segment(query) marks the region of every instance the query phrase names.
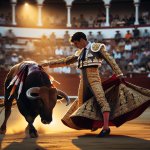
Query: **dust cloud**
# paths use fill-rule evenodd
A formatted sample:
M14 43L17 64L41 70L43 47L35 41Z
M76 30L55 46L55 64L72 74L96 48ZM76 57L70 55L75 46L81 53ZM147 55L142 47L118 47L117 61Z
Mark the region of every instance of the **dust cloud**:
M41 121L40 117L38 116L35 120L33 125L38 131L38 133L42 133L46 134L51 133L68 131L68 132L73 130L71 129L70 129L64 125L63 124L61 121L61 119L64 115L67 110L69 109L70 105L68 106L65 105L65 103L60 103L58 102L55 107L53 111L53 120L50 124L46 125L42 124ZM25 131L26 126L27 128L27 123L25 119L20 113L16 105L12 108L12 112L10 117L8 121L7 127L7 131L6 134L13 134L24 133ZM0 125L2 124L4 117L4 109L0 115Z

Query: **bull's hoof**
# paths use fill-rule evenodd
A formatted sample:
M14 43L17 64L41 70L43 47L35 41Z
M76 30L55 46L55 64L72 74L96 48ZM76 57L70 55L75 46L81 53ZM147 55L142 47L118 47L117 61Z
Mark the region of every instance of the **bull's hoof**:
M36 133L30 133L30 137L33 138L37 138L38 136L38 134Z
M38 136L38 134L36 130L34 129L29 129L29 134L31 138L37 138Z
M6 133L6 129L0 129L0 134L1 134L5 135Z

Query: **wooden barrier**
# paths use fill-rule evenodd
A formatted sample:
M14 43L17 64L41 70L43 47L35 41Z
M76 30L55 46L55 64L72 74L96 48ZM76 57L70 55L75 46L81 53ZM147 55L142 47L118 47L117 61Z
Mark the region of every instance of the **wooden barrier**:
M61 84L59 84L55 82L54 83L55 86L59 89L65 91L68 95L72 96L76 96L78 92L79 81L80 79L79 75L73 74L51 74L54 78L56 80L60 83ZM126 80L127 81L139 86L149 89L150 89L150 78L147 78L146 75L140 74L136 75L134 75L135 77L133 78L127 77ZM0 81L0 96L3 96L4 94L4 81L7 74L7 71L0 71L1 76ZM101 79L104 80L106 79Z

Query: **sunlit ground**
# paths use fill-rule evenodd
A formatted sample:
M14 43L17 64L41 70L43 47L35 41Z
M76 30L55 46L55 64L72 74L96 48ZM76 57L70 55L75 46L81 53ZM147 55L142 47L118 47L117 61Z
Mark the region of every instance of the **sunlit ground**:
M43 125L40 120L40 118L37 118L34 124L39 133L39 137L34 139L29 138L27 135L27 138L24 131L27 124L24 119L20 114L16 108L13 109L11 116L8 122L7 134L4 136L0 134L0 150L38 150L93 150L104 150L102 149L109 150L113 149L124 150L132 150L134 149L139 150L143 149L144 150L150 150L150 108L145 111L141 116L134 120L130 121L118 128L114 127L111 127L111 135L106 138L97 138L96 136L100 130L93 132L86 130L81 131L70 129L61 123L61 119L69 107L70 106L66 107L64 103L62 104L58 103L54 110L53 117L53 122L49 125ZM2 121L3 113L0 116L0 121Z
M58 102L53 112L53 120L50 125L45 125L41 123L41 120L39 116L35 119L34 125L36 129L37 129L39 134L45 134L54 133L65 132L76 131L67 127L61 122L61 118L63 117L65 113L69 108L71 104L68 106L65 105L65 103L62 103ZM27 123L24 118L20 113L18 110L17 106L16 105L13 109L12 107L12 112L10 117L8 121L7 130L7 134L13 134L24 133L27 125ZM130 121L118 128L114 127L110 127L112 128L112 132L116 132L117 133L121 131L122 129L129 133L130 133L131 130L138 130L139 128L143 128L143 125L150 126L150 108L148 108L141 116L134 120ZM0 115L0 126L2 122L4 115L4 110ZM130 126L129 128L129 124L133 124ZM87 133L90 133L90 131L87 131ZM150 130L148 134L150 135ZM137 124L139 125L141 126L137 126ZM144 120L143 118L144 116Z
M39 116L35 119L34 125L36 129L37 129L39 133L48 133L61 132L68 131L72 130L62 124L61 119L67 110L71 106L66 106L65 103L60 103L58 102L56 107L54 108L53 115L53 120L50 125L45 125L41 123L41 120ZM7 130L7 134L16 134L22 132L24 132L27 125L27 123L24 118L20 113L18 110L17 106L16 105L13 109L12 107L12 112L10 117L8 121ZM4 114L4 110L0 115L0 126L3 120Z

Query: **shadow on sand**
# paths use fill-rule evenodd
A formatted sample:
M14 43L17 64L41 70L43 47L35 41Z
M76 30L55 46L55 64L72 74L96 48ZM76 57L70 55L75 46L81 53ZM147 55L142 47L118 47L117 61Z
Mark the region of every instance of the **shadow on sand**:
M110 149L119 150L123 150L127 149L128 150L132 149L139 150L143 149L144 150L150 150L150 141L138 138L128 136L118 135L110 135L109 137L101 138L96 137L96 135L92 134L85 134L87 135L80 136L79 135L77 139L73 139L72 142L75 146L82 150L112 150Z
M2 143L3 139L5 136L6 135L1 135L0 133L0 150L2 150Z
M9 145L7 146L6 147L2 149L2 144L5 137L5 142L6 142L6 138L7 134L6 136L2 135L0 135L0 150L47 150L43 148L37 144L37 142L38 138L23 138L21 142L18 142L22 139L21 138L17 138L14 143L14 139L12 143L11 142L13 138L8 136L7 138L7 142L8 143L5 143ZM10 143L12 144L9 144Z

